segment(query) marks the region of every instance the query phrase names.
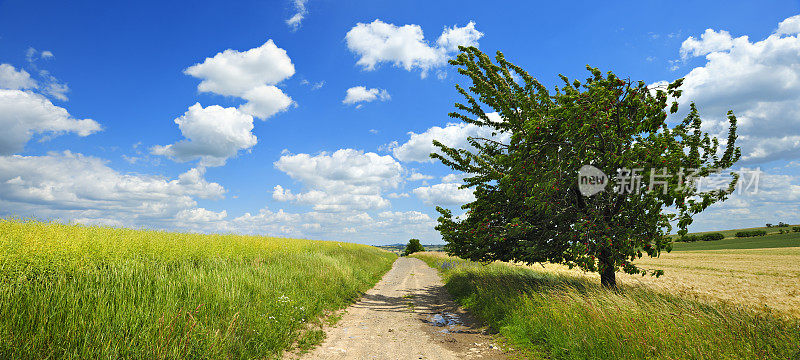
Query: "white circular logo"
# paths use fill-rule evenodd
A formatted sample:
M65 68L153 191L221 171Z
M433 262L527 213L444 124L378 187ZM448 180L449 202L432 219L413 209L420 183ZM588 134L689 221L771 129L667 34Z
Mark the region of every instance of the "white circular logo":
M591 196L605 190L608 183L608 177L599 169L590 165L584 165L579 169L578 176L578 186L580 193L584 196Z

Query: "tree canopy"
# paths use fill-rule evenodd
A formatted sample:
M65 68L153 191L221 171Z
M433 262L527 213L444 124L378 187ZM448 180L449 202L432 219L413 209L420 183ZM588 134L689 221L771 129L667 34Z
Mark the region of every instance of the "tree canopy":
M410 239L403 253L403 256L407 256L416 252L420 252L425 251L425 248L420 244L420 240L412 238L413 239Z
M739 176L731 172L725 187L703 191L693 181L731 167L740 158L740 149L736 145L736 117L728 111L728 136L723 141L702 131L698 109L692 102L684 120L668 121L668 115L677 112L683 78L654 90L641 81L636 82L587 66L590 76L583 82L559 75L564 84L549 90L523 69L507 61L501 51L492 59L474 47L462 47L459 56L449 62L472 81L469 87L455 86L466 101L456 105L450 117L493 130L493 137L470 139L467 148L452 148L434 140L439 152L430 155L454 170L467 174L464 187L473 189L476 200L463 206L465 216L454 218L450 210L436 208L441 214L437 228L447 243L445 248L450 254L477 261L553 262L601 273L602 285L616 287L614 272L619 268L628 273L648 273L631 262L644 255L658 256L662 250L671 250L670 221L676 222L683 236L694 215L718 201L724 201L734 188ZM579 189L579 169L589 164L606 175L610 188L587 197ZM661 275L661 270L650 270L650 274ZM495 111L501 120L488 116Z

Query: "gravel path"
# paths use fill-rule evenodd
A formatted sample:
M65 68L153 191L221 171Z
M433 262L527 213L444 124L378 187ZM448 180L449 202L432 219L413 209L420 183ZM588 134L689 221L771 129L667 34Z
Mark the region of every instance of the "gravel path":
M418 259L402 257L395 262L392 268L375 287L367 292L360 301L350 307L334 327L326 329L326 339L319 347L301 358L305 359L505 359L503 350L499 349L492 335L487 335L483 328L479 327L466 312L458 308L448 295L437 272Z

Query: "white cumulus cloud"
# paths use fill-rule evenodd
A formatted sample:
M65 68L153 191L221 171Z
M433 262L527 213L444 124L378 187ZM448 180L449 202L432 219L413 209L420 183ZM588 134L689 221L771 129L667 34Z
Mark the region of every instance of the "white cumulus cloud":
M227 217L227 211L216 212L202 208L194 208L182 210L175 215L178 220L193 223L197 223L218 221L222 220Z
M340 149L333 153L323 152L317 155L303 154L286 154L274 163L275 167L289 175L293 179L301 181L310 191L294 194L280 186L275 187L273 198L280 201L293 200L313 206L315 210L326 211L341 211L351 209L373 209L386 207L391 204L382 196L383 190L397 188L403 180L403 167L390 156L382 156L377 154L349 149Z
M682 44L681 53L690 56L705 56L705 64L691 70L685 77L681 102L684 106L691 100L697 104L702 116L707 120L707 130L725 138L726 126L725 114L731 108L739 120L739 139L736 144L741 146L743 154L742 161L748 163L794 159L800 151L800 94L800 36L790 30L798 17L791 17L780 24L779 31L762 40L752 42L746 35L735 38L725 31L706 30L699 40L690 37Z
M0 154L10 154L22 151L26 143L36 134L60 135L66 133L75 133L80 136L87 136L101 130L101 126L92 119L75 119L63 108L54 105L44 96L27 91L17 90L8 90L0 89L0 126L3 130L0 134Z
M296 197L289 189L285 189L280 185L276 185L273 190L273 194L272 196L274 200L283 202L287 201L291 201L296 199Z
M263 209L257 214L247 213L228 222L229 226L245 233L254 233L347 241L355 241L372 244L386 244L401 241L405 242L408 238L415 237L427 241L435 241L439 239L438 233L433 229L436 222L426 214L416 211L399 212L387 211L381 212L374 216L362 211L352 210L341 212L335 212L312 211L304 213L290 213L283 210L274 211Z
M375 192L382 188L395 188L402 180L402 166L390 156L383 156L373 153L360 151L352 149L341 149L331 153L323 152L317 155L303 154L288 154L281 157L274 165L294 179L300 180L313 187L327 189L336 189L342 191L369 193Z
M310 206L317 211L329 211L338 212L350 210L368 210L385 208L391 205L389 201L384 198L379 194L365 194L346 192L337 192L330 190L325 191L317 190L311 190L304 193L296 194L295 201Z
M29 73L23 69L16 70L15 67L9 64L0 64L0 89L20 90L36 88L38 86L36 81L32 79Z
M342 103L345 104L354 104L362 102L370 102L378 100L383 101L387 101L391 99L389 94L385 89L371 88L367 88L363 86L355 86L357 87L352 87L346 90L346 95Z
M724 202L714 204L702 213L697 215L692 227L692 231L709 231L730 228L731 219L735 219L738 226L747 227L764 226L765 223L776 223L780 221L792 224L800 223L800 177L792 175L780 174L770 174L762 172L757 177L753 177L751 172L742 176L735 192Z
M288 108L292 103L291 98L275 86L284 80L294 75L295 69L286 51L276 46L271 39L261 46L241 52L236 50L228 49L187 68L184 73L203 80L198 86L199 92L209 92L222 95L239 97L249 101L240 108L241 110L253 116L264 119Z
M389 144L386 148L390 149L395 157L399 160L405 162L433 162L429 155L438 150L433 144L433 140L437 140L448 147L465 148L471 148L468 141L470 137L474 138L479 137L507 143L509 140L509 134L500 134L492 135L493 129L488 128L462 122L460 123L451 123L443 127L434 126L421 133L409 132L409 140L401 145L395 144ZM500 121L500 116L496 113L489 113L489 118L495 121Z
M444 49L448 52L457 52L459 46L478 46L478 41L484 34L475 29L475 23L471 20L466 26L462 27L454 26L451 28L446 28L437 40L437 44L440 49Z
M680 50L681 57L684 59L691 57L703 56L713 52L728 50L733 46L733 39L728 31L715 31L712 29L706 29L704 33L697 39L691 36L682 43Z
M462 189L458 188L463 184L457 183L442 183L431 186L418 187L411 192L425 203L429 205L439 205L443 206L452 205L462 205L474 201L475 199L472 188Z
M389 211L385 211L378 214L380 219L390 220L399 223L403 224L408 223L432 223L432 220L430 216L424 213L418 211L396 212Z
M788 35L792 35L800 33L800 15L795 15L784 20L779 24L777 32L779 34Z
M412 172L410 176L408 176L408 180L410 181L414 181L429 180L435 178L432 176L423 174L416 172Z
M401 67L408 71L420 68L422 77L427 76L428 70L445 65L448 58L453 55L459 45L470 46L476 46L483 33L476 31L474 21L463 27L454 26L444 30L434 45L429 44L424 37L422 28L418 25L412 24L397 26L377 19L370 23L359 23L346 33L346 42L349 49L360 57L356 64L368 71L374 70L379 63L386 62L391 63L397 67Z
M248 101L238 108L243 112L258 118L264 119L288 108L294 101L281 90L275 86L269 85L262 85L249 90L242 95L243 99Z
M221 185L206 181L203 176L203 170L194 168L171 180L163 177L120 173L107 166L106 160L65 151L41 156L0 156L0 208L17 216L36 216L40 218L57 218L87 223L136 226L172 227L172 222L179 213L185 219L203 215L201 210L194 211L195 215L191 215L191 210L197 206L196 199L218 199L223 197L225 190Z
M162 146L156 146L151 149L152 154L167 156L182 162L200 158L200 166L219 166L224 165L227 159L236 155L239 150L248 149L257 144L257 137L252 134L253 124L253 117L234 108L224 108L215 104L204 108L197 102L190 107L185 114L175 119L185 139L174 144Z

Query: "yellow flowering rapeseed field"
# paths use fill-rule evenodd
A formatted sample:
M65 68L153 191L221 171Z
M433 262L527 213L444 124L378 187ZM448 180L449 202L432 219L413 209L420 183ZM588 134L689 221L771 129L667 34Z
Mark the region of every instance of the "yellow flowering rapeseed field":
M227 358L277 358L287 349L307 346L320 340L323 334L314 324L327 313L344 307L377 282L390 267L396 255L373 247L345 243L235 235L208 235L76 225L18 220L0 220L0 358Z

